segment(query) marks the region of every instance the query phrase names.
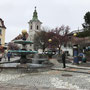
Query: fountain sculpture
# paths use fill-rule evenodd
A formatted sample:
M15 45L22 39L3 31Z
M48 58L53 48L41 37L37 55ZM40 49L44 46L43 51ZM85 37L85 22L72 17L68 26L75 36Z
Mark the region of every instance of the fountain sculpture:
M14 43L21 44L22 45L22 49L19 50L11 50L9 52L11 52L11 53L17 53L20 56L20 59L13 62L13 64L15 64L16 68L19 63L19 66L25 65L26 67L29 67L29 68L41 68L41 67L51 67L52 66L52 63L50 63L47 57L39 57L40 55L38 55L37 51L27 50L26 46L27 44L33 44L33 42L32 41L28 41L26 40L26 33L27 33L26 30L24 30L22 31L22 40L15 40ZM27 55L29 55L29 54L35 54L34 58L31 59L31 58L27 59ZM42 56L45 56L45 55L42 55ZM18 61L18 62L17 61ZM16 64L17 63L17 64Z
M23 64L27 63L28 62L27 55L30 54L34 54L38 52L36 51L29 50L29 52L26 48L27 43L28 44L32 44L34 43L30 41L26 41L26 32L27 34L26 30L23 30L22 33L22 40L18 40L14 41L14 43L21 44L22 45L22 49L18 50L11 50L8 52L14 53L18 53L16 54L20 55L20 63Z

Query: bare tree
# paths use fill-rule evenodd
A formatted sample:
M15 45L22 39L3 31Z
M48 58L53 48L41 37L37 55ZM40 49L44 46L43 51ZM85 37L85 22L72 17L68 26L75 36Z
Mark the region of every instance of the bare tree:
M37 49L41 47L41 48L45 49L47 46L48 48L50 44L51 46L51 48L56 48L60 46L60 48L62 44L67 44L68 38L68 34L70 29L69 26L66 26L62 25L61 27L57 27L57 28L46 31L45 32L45 28L43 31L39 32L36 33L34 39L35 49ZM50 42L48 42L49 39L53 40ZM42 45L43 44L45 45ZM43 46L44 46L44 47L43 48Z
M62 25L61 27L57 27L57 28L51 30L51 32L54 32L55 34L55 36L51 38L53 38L57 41L57 46L56 44L57 48L59 45L61 47L62 44L66 45L68 41L68 34L70 29L69 26L66 26Z
M48 32L45 31L40 31L42 32L37 32L34 36L34 49L37 50L40 48L44 50L47 46L46 41L47 43L47 37L46 33Z
M11 41L8 45L8 48L11 50L18 50L19 48L20 47L16 44L12 42Z

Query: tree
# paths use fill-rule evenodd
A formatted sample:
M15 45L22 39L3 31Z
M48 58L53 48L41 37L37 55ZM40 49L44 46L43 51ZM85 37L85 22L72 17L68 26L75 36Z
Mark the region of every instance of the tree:
M82 38L86 37L90 37L90 30L85 30L82 32L77 33L77 37L81 37L79 38L83 37Z
M86 37L90 37L90 12L87 12L84 16L85 23L82 24L83 28L83 31L78 33L77 32L77 37L83 38Z
M70 29L69 26L65 26L63 25L60 27L58 27L54 29L48 30L47 32L44 30L40 32L38 32L35 34L34 41L34 45L36 50L39 48L45 49L47 47L48 49L50 45L52 49L56 48L60 46L60 48L62 44L67 44L68 38L68 34ZM53 40L50 42L48 42L49 39ZM43 42L43 43L42 44L42 42ZM42 45L43 44L45 45ZM44 46L44 47L43 48L43 46Z
M82 25L85 30L90 30L90 12L87 12L84 17L85 23L83 24Z
M57 47L61 47L62 43L64 45L66 45L68 41L68 34L70 29L69 26L66 26L62 25L61 27L57 28L56 28L52 30L51 31L55 33L55 36L52 38L56 39L54 40L57 41L56 45Z
M8 48L11 50L18 50L19 48L20 47L16 44L12 42L11 41L8 45Z
M47 46L46 41L47 43L47 33L46 35L47 32L43 30L44 31L36 32L36 34L34 36L34 49L36 50L40 49L40 48L44 50Z

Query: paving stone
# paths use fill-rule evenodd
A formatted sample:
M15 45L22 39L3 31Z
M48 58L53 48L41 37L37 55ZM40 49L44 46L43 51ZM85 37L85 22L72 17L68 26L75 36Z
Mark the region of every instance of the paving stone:
M80 70L81 71L88 72L86 71L90 72L90 70L86 68L86 69L70 68L71 71L73 71L73 72L69 72L67 71L66 73L65 69L62 68L62 66L59 66L63 64L59 64L57 65L55 64L54 68L58 69L57 68L63 69L63 71L59 70L61 71L55 70L51 70L43 72L35 72L31 71L33 72L24 73L17 71L19 72L16 72L13 70L10 71L12 72L8 71L2 71L0 74L0 90L90 90L90 75L85 73L80 73L74 72ZM64 75L71 75L70 77L66 76L61 76ZM53 62L54 64L54 59ZM69 69L69 68L65 68L68 69ZM55 63L57 63L56 61Z

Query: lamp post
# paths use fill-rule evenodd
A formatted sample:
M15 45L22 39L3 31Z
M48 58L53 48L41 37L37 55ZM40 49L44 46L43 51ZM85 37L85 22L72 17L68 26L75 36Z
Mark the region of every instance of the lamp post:
M41 42L43 51L44 52L45 47L45 43L43 42Z
M52 39L48 39L49 45L48 56L50 58L52 58L53 52L52 54L52 50L49 49L51 49L51 45Z
M52 39L50 39L48 40L49 44L49 48L51 48L51 45Z
M76 37L77 35L77 33L75 33L72 35Z
M59 45L59 56L60 54L60 43Z
M78 45L74 45L73 48L73 53L74 59L74 63L78 64L79 63L78 58ZM72 35L75 37L78 35L75 33Z

